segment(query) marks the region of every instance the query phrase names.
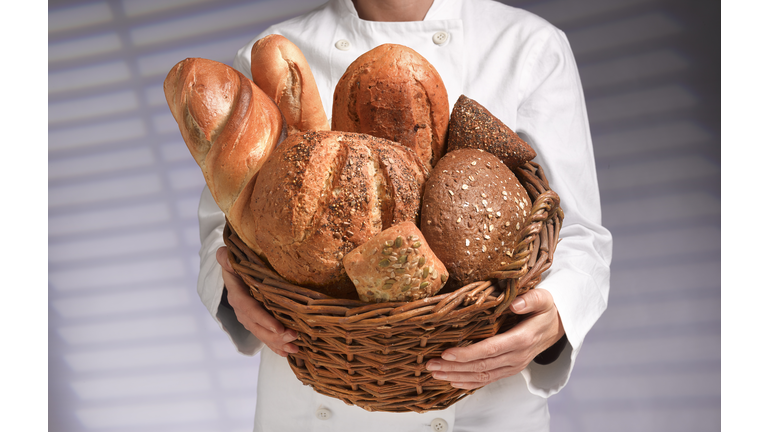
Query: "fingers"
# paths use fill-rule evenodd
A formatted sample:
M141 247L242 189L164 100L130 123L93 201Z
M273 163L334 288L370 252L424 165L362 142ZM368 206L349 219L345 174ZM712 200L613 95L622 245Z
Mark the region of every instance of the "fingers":
M471 389L478 388L500 379L517 374L525 368L534 358L527 346L528 333L524 332L514 332L510 331L484 340L467 347L450 349L445 351L441 359L431 359L425 367L432 372L432 377L439 380L449 381L454 388Z
M527 316L514 327L507 331L465 347L451 348L443 352L440 359L430 359L426 366L427 370L431 371L433 378L450 382L453 387L469 389L481 387L499 379L519 373L541 352L557 340L563 335L562 325L551 294L543 289L534 289L514 300L511 307L514 313Z
M433 378L450 382L451 386L455 388L468 389L474 389L479 388L506 377L512 376L518 373L522 370L507 366L505 366L488 371L471 373L469 372L432 372Z
M541 312L553 307L554 305L554 301L550 292L544 289L533 289L515 299L510 306L512 311L517 314L524 314Z
M222 247L217 250L216 256L217 260L222 267L222 275L228 294L228 300L234 311L237 319L244 327L276 353L284 357L291 353L298 353L298 347L290 342L298 337L296 331L286 328L257 302L249 293L249 289L239 276L233 270L227 258L226 248Z
M220 247L216 252L216 258L218 263L222 266L223 270L228 271L226 272L235 273L228 259L227 252L227 247Z

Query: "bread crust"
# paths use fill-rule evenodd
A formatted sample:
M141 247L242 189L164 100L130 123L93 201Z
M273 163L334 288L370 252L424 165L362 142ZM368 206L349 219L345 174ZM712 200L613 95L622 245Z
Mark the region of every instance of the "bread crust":
M422 233L414 223L407 221L393 226L379 233L371 239L345 256L343 260L344 268L355 286L361 300L367 302L410 301L421 299L435 294L444 286L448 279L448 273L444 265L431 250Z
M421 231L436 256L444 263L450 274L462 286L476 281L488 279L488 275L510 261L520 233L531 210L530 198L512 171L493 155L478 149L459 149L446 154L434 169L425 187L421 217Z
M320 97L316 82L304 55L298 47L282 35L272 34L257 41L253 46L251 52L251 71L254 83L266 93L278 106L285 117L288 127L288 133L294 133L315 130L329 130L330 126Z
M207 59L189 58L180 62L173 67L164 81L164 92L171 112L178 124L182 136L190 152L199 166L214 199L229 221L233 229L249 247L255 249L253 217L248 209L253 185L257 174L273 150L285 135L283 118L277 106L252 81L236 70L224 64Z
M329 292L348 282L341 261L346 254L393 224L409 220L417 225L422 193L429 172L412 151L396 143L362 134L327 131L312 131L307 133L290 135L274 152L255 183L251 208L259 228L256 240L275 270L291 282L330 293L335 296L346 296L355 287L347 285L344 292Z
M443 154L449 118L449 109L447 91L437 70L422 56L410 48L395 44L383 44L365 53L350 65L335 88L331 121L333 130L365 133L398 142L414 150L428 168L434 166Z
M462 148L475 148L484 150L497 156L511 171L532 160L536 157L536 153L530 145L523 140L510 128L479 103L462 94L455 104L451 113L448 129L448 135L446 147L447 152Z

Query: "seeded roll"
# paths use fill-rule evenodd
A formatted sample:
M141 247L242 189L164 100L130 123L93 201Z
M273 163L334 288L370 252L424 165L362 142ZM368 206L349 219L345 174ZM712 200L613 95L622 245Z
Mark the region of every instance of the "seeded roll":
M448 279L447 269L430 248L417 226L411 222L404 222L383 231L345 256L343 260L344 268L354 284L360 299L367 302L410 301L432 296L442 288Z
M450 152L461 148L474 148L484 150L496 156L512 171L536 157L536 152L511 129L479 103L462 94L454 105L449 121L446 151Z
M519 235L531 210L531 204L529 196L514 174L494 155L479 149L459 149L445 155L434 169L425 186L421 217L421 230L434 253L445 265L452 277L462 286L480 280L487 280L490 274L510 262Z

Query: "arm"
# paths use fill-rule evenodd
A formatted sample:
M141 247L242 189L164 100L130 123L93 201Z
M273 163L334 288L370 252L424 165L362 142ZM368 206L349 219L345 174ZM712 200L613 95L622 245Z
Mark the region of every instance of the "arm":
M245 354L252 355L259 351L265 344L276 353L284 357L289 353L297 352L298 348L289 342L298 337L293 330L287 330L251 297L247 287L242 280L233 270L227 259L226 248L222 239L224 222L224 215L219 209L206 186L202 194L198 214L200 226L201 243L200 256L201 263L198 281L198 294L210 313L228 335L239 351Z
M527 59L528 74L522 78L520 102L517 112L517 131L539 154L538 161L547 173L551 186L560 196L565 218L553 264L538 287L522 296L525 307L519 310L517 301L511 306L514 312L528 314L524 321L511 330L468 347L446 350L442 360L431 360L427 367L438 372L434 377L447 380L462 388L475 388L516 373L522 373L532 392L545 397L554 394L565 385L585 336L607 306L611 235L601 224L600 204L592 146L584 100L577 69L568 43L562 32L553 29ZM563 333L566 338L562 354L548 364L538 364L532 359L560 340Z

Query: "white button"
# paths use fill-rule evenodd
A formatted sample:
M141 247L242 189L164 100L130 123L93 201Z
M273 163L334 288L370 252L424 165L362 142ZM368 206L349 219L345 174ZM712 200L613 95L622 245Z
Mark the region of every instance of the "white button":
M432 420L431 425L432 430L436 432L444 432L448 430L448 422L445 420L440 418L436 418Z
M350 49L351 45L349 41L345 39L341 39L336 42L335 45L336 48L342 51L346 51Z
M447 42L447 41L449 37L448 33L447 33L443 31L438 31L433 35L432 40L436 45L441 45Z
M316 417L321 420L326 420L330 418L331 416L331 412L328 408L321 407L317 409L316 413Z

